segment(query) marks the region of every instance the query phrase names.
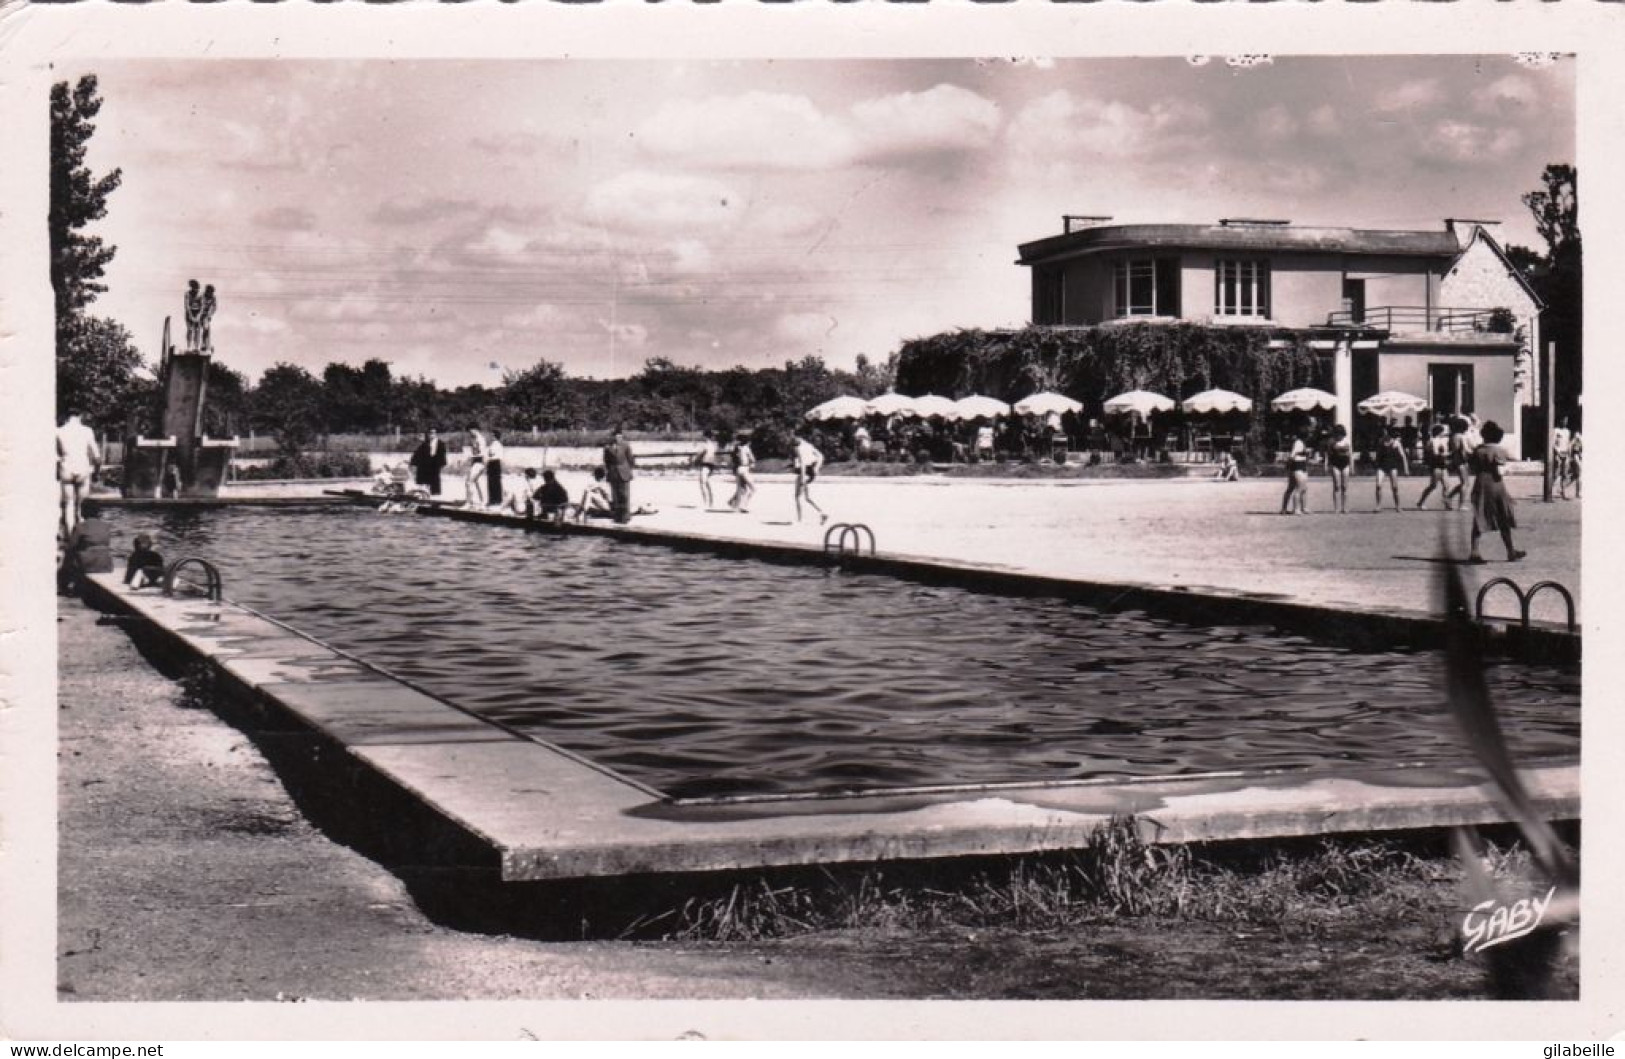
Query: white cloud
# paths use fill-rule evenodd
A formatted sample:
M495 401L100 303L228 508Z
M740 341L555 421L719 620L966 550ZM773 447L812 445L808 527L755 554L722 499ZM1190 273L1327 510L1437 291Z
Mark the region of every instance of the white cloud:
M692 273L708 271L712 264L712 255L709 246L701 240L686 239L675 242L668 248L672 256L671 269L678 273Z
M1066 90L1059 90L1032 101L1013 119L1008 134L1015 148L1027 154L1046 155L1086 153L1117 159L1174 148L1207 125L1207 112L1201 105L1180 101L1154 103L1143 110L1121 102L1081 98Z
M705 169L753 168L819 170L921 153L976 149L988 145L1002 123L998 105L974 92L947 83L923 91L899 93L858 102L847 115L826 113L805 96L759 92L668 102L637 130L639 143L650 153Z
M1291 139L1298 131L1300 125L1289 109L1281 105L1274 105L1259 112L1255 119L1256 128L1264 138L1277 141Z
M923 152L974 150L984 147L993 140L1001 123L1001 113L995 103L971 91L949 84L939 84L923 92L897 94L855 104L852 111L860 144L859 153L866 157L892 157Z
M1434 123L1429 134L1424 137L1421 146L1422 153L1432 158L1449 162L1462 163L1503 160L1514 155L1524 146L1524 136L1515 128L1490 126L1454 120L1446 120Z
M598 320L599 326L614 339L618 345L636 348L646 346L649 334L648 329L640 324L618 322L614 323L604 320Z
M506 255L516 254L525 249L530 241L528 236L497 225L492 225L486 229L480 240L469 245L469 249L479 252L488 252Z
M1376 110L1386 112L1422 109L1433 105L1443 99L1443 91L1438 81L1430 78L1404 82L1376 96L1372 104Z
M719 96L666 103L638 129L638 140L646 150L661 156L682 158L696 164L721 169L741 167L818 168L841 164L852 152L851 133L837 120L827 116L807 97L752 91L736 97Z
M596 187L588 194L586 204L588 215L604 227L621 232L651 232L688 234L700 230L725 228L736 223L746 205L742 197L727 184L702 176L636 170L623 173Z
M288 324L280 318L263 316L256 312L250 312L247 317L247 325L250 330L259 334L272 335L285 333L290 330Z
M1504 113L1530 109L1539 103L1538 91L1528 78L1513 74L1498 79L1474 95L1474 104L1479 111L1489 113Z
M1342 127L1340 117L1336 109L1329 104L1324 104L1311 112L1308 117L1307 122L1309 129L1319 135L1328 136L1338 133Z
M838 320L828 313L817 312L784 313L775 322L775 332L780 338L803 347L815 347L825 342L838 327Z
M551 327L560 321L562 314L558 307L550 304L542 303L525 310L507 313L501 319L502 327L513 330L530 330Z

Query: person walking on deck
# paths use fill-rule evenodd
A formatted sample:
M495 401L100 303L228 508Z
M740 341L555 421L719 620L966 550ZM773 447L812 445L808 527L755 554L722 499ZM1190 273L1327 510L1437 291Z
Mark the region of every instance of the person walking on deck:
M792 467L795 474L794 493L797 523L802 520L802 507L803 501L819 514L821 525L828 522L828 515L811 497L810 488L823 464L823 455L805 437L798 433L793 436L794 447L792 457Z
M1500 443L1504 436L1502 429L1493 420L1483 424L1480 430L1483 441L1469 456L1469 465L1473 475L1471 548L1468 562L1478 564L1485 563L1480 551L1480 538L1486 532L1498 532L1506 549L1508 562L1515 562L1525 558L1527 553L1516 549L1511 532L1516 526L1513 504L1504 484L1503 469L1511 459Z
M1401 438L1389 427L1384 427L1377 449L1376 460L1377 472L1375 498L1376 510L1381 512L1383 484L1387 482L1392 498L1394 511L1399 512L1403 510L1400 504L1398 478L1403 473L1408 475L1408 461Z
M748 513L748 506L756 491L753 475L755 459L747 437L739 434L735 439L732 449L733 466L736 483L736 490L729 503L730 508L741 513Z
M1418 510L1423 508L1428 498L1437 490L1445 510L1451 510L1451 504L1448 498L1447 470L1450 440L1444 423L1434 424L1429 439L1425 442L1424 461L1430 475L1430 481L1415 505Z

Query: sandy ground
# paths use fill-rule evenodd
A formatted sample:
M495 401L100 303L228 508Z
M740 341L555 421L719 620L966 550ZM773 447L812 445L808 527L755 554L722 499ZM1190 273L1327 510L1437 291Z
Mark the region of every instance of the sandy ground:
M1412 509L1425 482L1414 478L1401 484L1402 513L1375 510L1372 478L1352 481L1348 515L1333 514L1327 480L1313 479L1308 517L1279 515L1283 479L1256 479L1222 484L1202 479L1041 481L827 477L814 484L814 497L835 522L859 522L873 528L880 551L999 565L1052 576L1276 594L1312 604L1436 612L1433 560L1447 544L1465 557L1472 520L1468 511L1445 512L1435 496L1425 512ZM661 474L634 482L633 503L653 505L660 513L636 520L638 525L694 534L820 543L824 532L810 508L798 525L789 476L762 475L758 495L744 516L725 509L730 489L714 486L715 508L702 511L698 485L690 478ZM1485 566L1469 569L1470 586L1494 576L1510 576L1525 586L1553 579L1580 595L1580 501L1542 503L1540 477L1509 478L1520 524L1515 536L1527 559L1510 565L1498 537L1484 541ZM1555 594L1538 596L1535 617L1561 621L1563 612ZM1491 597L1491 613L1506 613L1510 595Z

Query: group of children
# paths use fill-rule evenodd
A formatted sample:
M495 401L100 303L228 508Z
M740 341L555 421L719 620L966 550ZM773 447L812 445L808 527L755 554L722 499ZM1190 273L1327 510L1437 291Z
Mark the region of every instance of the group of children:
M1501 444L1505 432L1493 421L1480 424L1476 417L1457 415L1434 425L1421 453L1431 479L1414 506L1421 510L1436 491L1446 511L1471 506L1474 514L1468 563L1483 563L1479 541L1484 532L1498 532L1506 548L1508 561L1515 562L1527 555L1515 547L1511 532L1516 526L1513 504L1502 479L1505 466L1512 460ZM1385 425L1375 451L1375 510L1383 510L1385 490L1396 513L1402 511L1398 479L1410 473L1410 460L1400 433ZM1307 514L1308 467L1314 455L1307 426L1296 435L1287 457L1288 483L1282 501L1281 514ZM1348 474L1353 462L1352 445L1344 425L1335 425L1321 448L1331 479L1334 511L1347 514ZM1570 450L1577 448L1578 434L1565 439ZM1578 497L1578 469L1571 477Z
M825 461L822 454L801 432L793 434L791 467L795 476L794 495L797 523L803 521L803 504L818 513L821 526L828 522L829 517L813 498L810 489ZM736 488L727 505L729 511L748 513L750 504L757 491L754 475L756 460L747 435L737 434L733 439L727 451ZM692 459L692 465L696 467L702 502L706 511L715 508L715 497L711 480L720 468L721 459L719 438L717 432L705 431L702 436L702 448Z

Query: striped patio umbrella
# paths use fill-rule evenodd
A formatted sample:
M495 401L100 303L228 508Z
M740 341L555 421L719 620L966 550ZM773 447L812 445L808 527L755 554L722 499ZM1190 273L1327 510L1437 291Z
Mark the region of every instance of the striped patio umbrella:
M1015 403L1014 409L1018 414L1027 415L1046 416L1053 412L1063 414L1080 412L1083 406L1080 402L1061 394L1050 392L1041 392L1029 396Z
M1311 387L1306 387L1289 391L1274 398L1271 402L1272 410L1286 412L1307 412L1319 410L1330 411L1335 410L1337 403L1336 395Z
M911 413L914 399L888 390L888 392L868 402L867 409L869 414L886 416Z
M903 413L921 418L933 418L938 417L952 419L957 417L958 410L955 402L948 398L936 395L927 394L913 399L911 410Z
M1399 391L1385 391L1359 402L1356 408L1362 413L1389 418L1418 414L1429 406L1423 398Z
M961 420L988 419L1009 415L1011 411L1011 405L993 398L979 395L970 395L955 402L956 418Z
M1167 412L1175 408L1175 402L1168 397L1148 391L1134 390L1111 398L1104 403L1104 413L1111 415L1121 415L1134 414L1144 417L1156 412Z
M1187 412L1201 414L1222 414L1251 411L1253 401L1244 396L1224 389L1214 389L1199 393L1185 400L1181 407Z
M815 406L806 413L805 418L816 421L825 421L843 419L859 419L866 415L868 410L868 402L860 398L852 396L839 396Z

